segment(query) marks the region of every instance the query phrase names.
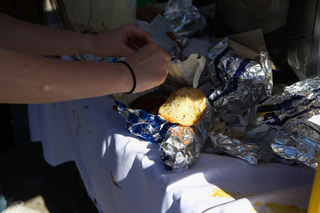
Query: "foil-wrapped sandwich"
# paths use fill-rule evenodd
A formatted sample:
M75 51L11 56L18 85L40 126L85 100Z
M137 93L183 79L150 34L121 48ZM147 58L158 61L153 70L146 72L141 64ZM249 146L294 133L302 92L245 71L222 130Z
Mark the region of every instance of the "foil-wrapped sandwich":
M273 80L272 82L272 70L270 62L267 52L262 51L260 54L260 63L239 52L230 46L228 38L225 38L210 50L207 55L207 68L213 82L213 86L208 98L214 109L219 115L229 113L232 111L255 105L272 95Z
M256 125L262 125L267 124L271 127L277 130L277 134L272 141L271 146L275 154L281 158L304 164L315 169L318 167L318 160L320 144L320 76L314 76L314 77L303 80L286 87L282 93L272 96L256 107Z
M176 66L175 65L176 61L183 64L178 56L182 55L183 48L181 48L181 44L169 37L168 32L173 32L167 21L163 17L159 15L151 23L147 30L152 36L156 44L164 48L164 50L172 55L172 61L169 65L169 76L167 77L166 82L158 87L139 93L132 94L118 93L113 95L117 106L118 112L125 118L126 122L125 128L131 133L149 142L161 143L169 127L173 125L173 124L165 120L158 115L158 109L162 105L172 92L184 86L189 86L185 84L186 81L183 74L181 73L177 75L173 70ZM114 59L115 63L118 59ZM187 45L187 41L186 43L183 45ZM197 62L192 59L192 61Z
M213 112L207 99L203 92L201 90L191 87L184 87L174 92L160 108L159 111L159 115L171 122L176 124L175 126L171 126L168 131L164 140L161 144L160 150L160 154L162 161L168 170L176 172L185 170L194 162L199 158L202 147L206 141L208 131L211 126L212 112Z
M211 128L213 119L215 115L205 95L201 90L191 87L183 87L173 92L168 96L169 92L162 90L146 91L146 94L141 95L137 98L132 98L136 95L131 95L121 94L128 97L123 97L119 94L114 96L116 101L119 113L125 118L127 122L125 127L133 134L142 138L147 141L161 143L159 148L160 156L167 170L176 172L185 170L200 157L201 149L208 137L208 133Z
M149 142L153 142L161 144L159 150L162 161L167 169L175 172L184 170L199 158L201 152L201 148L208 138L208 131L211 129L212 121L215 115L204 93L197 88L205 62L204 56L200 57L196 54L192 54L187 60L183 61L176 59L169 64L169 73L165 82L160 86L144 92L133 94L126 94L124 93L114 94L114 98L116 102L119 113L125 118L126 122L125 128L133 134ZM179 108L172 111L171 104L178 97L182 97L185 95L186 99L180 100L180 105L174 105ZM191 111L197 112L192 115ZM175 113L170 115L170 111ZM179 116L178 120L175 116Z
M275 133L267 126L256 128L254 120L254 112L253 107L262 102L272 95L272 87L273 87L271 63L269 58L267 52L263 51L258 55L258 59L249 57L242 52L240 52L232 47L231 40L227 37L210 49L207 55L207 70L210 75L213 86L209 93L208 98L214 110L218 115L216 119L212 121L214 128L210 131L209 136L214 146L220 150L233 156L241 158L252 164L256 164L261 161L268 162L274 157L268 141ZM268 138L268 140L263 139Z

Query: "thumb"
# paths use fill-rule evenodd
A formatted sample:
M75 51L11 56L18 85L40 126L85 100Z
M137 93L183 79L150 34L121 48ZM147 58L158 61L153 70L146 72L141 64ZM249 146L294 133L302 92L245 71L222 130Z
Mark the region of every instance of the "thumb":
M128 47L125 47L125 48L122 52L123 57L128 57L134 54L135 52L136 54L136 50L134 50Z

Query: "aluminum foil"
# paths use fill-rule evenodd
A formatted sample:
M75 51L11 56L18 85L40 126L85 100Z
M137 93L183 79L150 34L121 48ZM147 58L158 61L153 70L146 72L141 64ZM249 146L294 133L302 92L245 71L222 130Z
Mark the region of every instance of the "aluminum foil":
M189 127L179 125L170 128L168 132L167 137L161 144L159 151L162 161L168 171L178 172L179 171L183 171L188 169L188 165L195 161L195 159L199 157L200 153L199 151L200 145L197 141L194 131L192 126L187 126Z
M320 77L316 77L312 79L306 79L293 84L290 86L285 87L284 92L270 97L257 107L257 116L256 121L257 125L265 123L276 126L281 126L287 121L309 112L317 112L319 108L320 101L318 97L320 93Z
M318 165L318 160L320 144L320 80L319 76L315 76L315 77L298 82L285 88L283 93L275 95L271 97L261 104L257 106L256 113L256 125L267 124L278 130L278 134L273 140L271 145L275 154L283 158L307 165L312 168L316 169Z
M212 121L216 116L209 102L207 101L207 106L203 117L198 123L190 127L182 127L174 123L167 122L160 116L150 114L142 110L136 109L131 109L124 103L131 102L132 95L122 94L127 97L122 97L119 93L115 98L115 99L119 113L126 119L126 129L133 134L147 141L161 143L159 151L163 163L168 171L178 172L186 170L194 162L199 158L203 144L208 140L208 134L212 127ZM179 131L177 128L180 128L179 132L184 131L180 135L171 133Z
M238 112L223 114L215 122L225 122L225 127L215 128L208 134L214 146L220 150L231 155L245 160L252 164L256 164L262 161L266 162L270 161L289 164L297 163L304 164L315 169L318 167L318 160L320 144L320 76L304 80L284 88L284 92L270 97L262 103L252 107L247 110L238 110ZM238 133L236 138L229 132L236 131L243 133L242 135Z
M312 121L313 118L318 117L320 117L316 115L320 115L319 109L315 109L305 114L302 116L297 117L299 118L289 120L282 126L286 129L288 129L292 132L296 132L300 135L303 135L315 141L316 141L320 140L320 126Z
M257 164L261 162L270 162L274 157L270 144L276 133L276 132L267 125L263 126L256 126L255 121L255 105L256 105L272 95L272 89L273 85L272 76L272 68L266 52L260 52L260 63L248 58L242 53L232 48L229 44L229 39L225 38L208 52L207 57L207 70L210 75L213 83L213 87L209 93L208 98L215 112L219 115L219 119L214 121L214 126L217 124L221 125L221 121L226 124L222 127L214 129L208 134L214 147L230 155L243 159L252 164Z
M288 129L279 130L277 135L272 142L271 146L275 154L283 158L284 159L291 160L295 162L304 164L314 169L317 169L318 165L319 147L319 141L315 141L315 140L306 136L299 134Z
M219 115L228 113L239 108L243 108L257 104L268 97L271 96L273 84L272 79L272 68L266 52L261 52L260 55L260 63L259 63L248 58L241 53L235 50L228 45L228 38L225 38L208 52L207 57L207 69L210 74L214 86L211 90L208 98L214 109Z
M161 144L159 151L162 161L168 171L176 172L180 172L185 170L200 157L201 149L207 140L208 139L208 135L212 127L212 122L216 116L212 109L210 104L207 100L207 105L204 116L202 118L198 123L192 126L180 126L182 125L173 126L168 130L166 136L164 140Z
M206 21L204 17L202 17L199 11L196 7L192 5L192 1L182 0L169 0L167 6L165 7L165 11L163 14L164 18L168 20L174 33L178 35L180 37L189 37L193 35L197 32L201 32L205 27L206 25Z
M175 134L171 134L177 124L168 122L159 116L151 114L139 109L132 109L129 107L132 102L138 98L154 91L164 91L173 92L180 88L193 86L197 87L203 69L205 65L205 57L200 57L196 54L191 54L187 60L183 61L176 59L170 62L168 66L169 70L169 73L165 82L158 87L140 93L132 94L119 93L113 95L117 106L118 112L125 118L126 122L125 128L133 134L147 141L161 143L161 146L159 150L160 155L166 168L170 171L176 172L186 170L194 162L199 158L201 152L201 148L208 138L208 132L210 131L214 117L216 116L208 100L206 104L207 106L203 117L198 123L189 128L184 131L183 137L179 137ZM188 145L184 142L188 140Z
M267 125L255 126L254 123L254 108L250 108L246 110L241 110L236 113L232 114L231 113L223 115L213 121L213 126L212 131L209 132L209 136L214 147L232 156L240 158L247 161L251 164L266 163L270 162L275 157L272 150L270 146L271 142L276 135L276 131L275 131Z
M258 144L252 143L244 143L238 139L236 138L231 138L227 136L220 133L212 132L209 135L215 146L219 148L223 151L233 156L238 157L247 161L252 164L258 164L258 160L259 160L263 157L264 152L260 147Z
M144 29L149 32L151 35L156 45L161 46L161 47L172 56L173 59L178 59L182 60L183 56L183 50L188 46L190 41L189 39L184 37L178 38L178 36L174 33L172 28L170 22L160 15L157 15L152 21L149 26Z
M142 138L147 141L152 142L161 143L165 136L167 131L173 124L165 120L157 115L150 114L142 110L131 109L126 105L116 100L115 99L118 111L121 116L125 118L126 121L125 128L132 134Z

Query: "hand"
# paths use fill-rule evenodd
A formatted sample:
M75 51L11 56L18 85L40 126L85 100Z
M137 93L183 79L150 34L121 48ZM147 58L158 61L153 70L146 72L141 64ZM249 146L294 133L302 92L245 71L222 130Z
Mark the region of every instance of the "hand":
M102 56L126 57L128 57L135 53L138 50L148 44L155 44L151 36L148 32L141 29L131 24L125 24L113 30L103 33L95 35L94 43L95 43L93 50L95 55Z
M134 54L129 57L125 61L130 65L134 72L136 77L136 88L134 92L135 93L141 92L148 89L158 86L164 82L168 73L168 65L171 60L171 56L165 51L160 47L154 44L146 45Z

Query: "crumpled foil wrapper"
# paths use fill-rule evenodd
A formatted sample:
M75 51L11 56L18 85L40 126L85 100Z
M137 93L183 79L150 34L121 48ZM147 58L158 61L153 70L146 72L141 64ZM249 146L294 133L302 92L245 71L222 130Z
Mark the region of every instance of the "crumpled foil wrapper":
M206 21L204 17L202 17L197 7L196 7L192 5L192 1L180 0L169 0L167 6L165 7L165 11L163 14L164 18L168 20L175 34L176 34L180 37L184 36L185 37L190 37L196 33L197 32L202 32L206 25Z
M285 88L283 93L274 95L256 107L256 124L258 125L267 124L276 129L278 132L271 145L275 154L285 159L287 159L302 163L312 168L316 169L318 165L318 159L320 144L320 116L320 76L315 76L315 77L303 80L286 87Z
M193 163L200 157L201 149L207 140L208 138L208 134L212 127L212 121L216 116L212 109L210 104L207 100L207 106L203 117L199 122L192 126L185 126L177 125L170 127L163 142L161 144L159 151L162 161L168 171L179 172L187 170L189 166Z
M299 116L310 111L314 111L318 109L320 100L318 99L320 88L320 77L318 76L314 78L306 79L302 81L297 82L291 85L284 88L284 92L274 95L270 97L257 107L257 116L256 121L257 125L265 123L275 126L278 125L283 125L286 121Z
M245 143L236 138L231 138L227 136L220 133L211 132L209 135L211 139L215 146L219 148L223 151L233 156L238 157L245 160L251 164L258 164L258 162L262 157L264 153L264 152L258 144L254 143Z
M226 122L226 128L221 128L210 132L209 136L215 147L232 156L238 157L247 161L252 164L256 164L260 161L265 162L271 161L280 163L291 164L295 163L304 164L314 169L317 169L320 144L320 76L304 80L296 83L290 86L285 87L284 92L270 97L262 103L254 106L246 110L235 112L235 114L224 114L219 117L220 121ZM232 137L231 131L236 131L244 133L239 137Z
M183 50L188 46L190 41L188 38L182 37L178 37L171 27L171 25L169 21L162 16L158 14L152 21L149 26L144 29L150 33L156 45L161 46L161 47L172 56L173 59L178 59L182 60L183 58Z
M251 164L254 164L270 162L274 157L270 144L276 133L267 125L257 127L255 123L255 110L254 106L261 102L272 95L272 89L273 85L271 64L267 52L260 52L260 63L249 58L242 53L232 48L229 44L229 39L225 38L210 50L207 55L207 70L214 85L208 95L208 99L213 107L214 111L219 115L219 119L214 120L214 127L218 124L225 123L223 127L217 128L210 131L209 136L214 147L232 156L240 158L245 160Z
M283 158L284 159L291 160L295 162L304 164L314 169L317 169L318 165L319 147L320 149L319 143L319 139L317 142L313 139L306 136L302 135L297 132L293 132L288 129L279 130L277 135L272 142L271 146L275 154Z
M275 131L267 125L255 126L254 121L255 115L254 107L245 110L241 110L236 113L232 114L231 113L222 115L218 118L213 121L213 126L212 131L209 132L209 137L214 147L223 152L235 157L245 160L251 164L267 163L273 160L274 156L273 152L270 146L271 142L276 135L276 131Z
M207 55L207 68L214 85L209 94L208 98L214 109L219 115L228 113L233 110L250 106L257 104L268 97L271 96L273 84L272 77L272 70L270 62L267 52L262 51L260 54L260 63L259 63L248 58L241 53L235 50L228 45L228 38L225 38L209 51Z
M131 109L126 105L116 100L115 100L119 114L125 118L126 122L125 127L130 133L146 140L146 141L160 143L162 142L165 136L167 131L173 124L165 120L161 117L157 115L150 114L142 110L135 109Z
M150 114L142 110L136 109L131 109L124 103L126 99L119 94L115 98L115 103L116 101L118 111L126 120L125 126L128 131L137 136L151 142L161 143L159 151L162 161L168 171L178 172L186 170L194 162L199 158L203 144L208 140L208 134L212 127L212 121L216 116L209 102L207 101L205 113L200 121L195 125L183 129L183 134L178 135L171 133L178 130L174 129L182 126L166 121L160 116Z
M199 87L198 83L205 66L205 58L196 54L191 54L187 60L183 61L176 59L170 62L168 66L169 73L165 82L158 87L140 93L132 94L119 93L113 95L117 106L118 111L126 121L126 129L133 134L150 142L154 142L161 143L159 153L167 170L175 172L186 170L194 162L199 158L201 152L201 148L208 138L208 132L210 131L214 117L216 116L208 100L206 104L207 106L203 117L198 123L185 130L183 136L178 138L176 134L171 134L173 129L179 125L168 122L159 116L151 114L139 109L132 109L129 107L132 102L138 98L154 91L164 91L173 92L183 87ZM188 145L184 142L188 140Z
M200 57L196 54L191 54L187 60L183 61L176 59L170 62L168 66L169 72L166 80L163 84L159 86L143 92L132 94L118 93L113 95L117 106L117 109L120 115L125 118L126 122L125 127L129 132L146 140L146 141L153 142L161 143L165 136L167 131L173 124L168 122L159 116L148 113L140 109L131 109L129 106L132 102L142 96L154 91L166 91L170 93L175 91L183 87L192 87L197 80L201 75L201 73L205 65L205 60L204 56Z

